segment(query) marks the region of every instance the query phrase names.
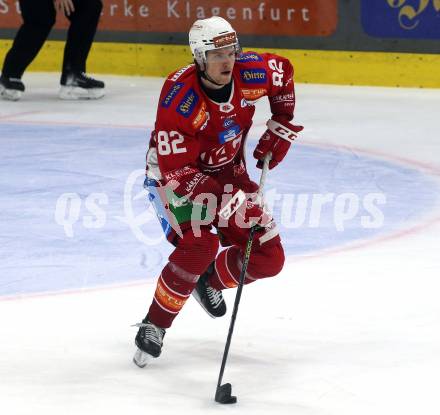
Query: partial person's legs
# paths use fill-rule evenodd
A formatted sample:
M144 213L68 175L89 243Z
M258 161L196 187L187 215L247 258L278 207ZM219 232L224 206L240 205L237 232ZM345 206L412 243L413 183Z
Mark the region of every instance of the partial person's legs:
M203 274L198 281L195 289L193 295L209 315L214 318L223 316L226 312L226 305L223 299L222 290L229 288L234 288L238 286L243 264L243 254L247 241L246 233L243 233L236 244L220 252L213 263L208 268ZM284 253L278 233L274 227L263 231L257 231L254 239L246 273L244 283L248 284L260 279L275 276L281 271L284 263ZM223 229L223 238L225 230Z
M210 233L209 229L201 228L201 236L194 236L192 229L186 230L178 241L175 249L169 258L169 262L164 268L159 278L154 296L147 315L140 326L135 342L139 350L135 353L134 362L141 367L146 365L145 353L156 358L161 352L163 338L165 334L165 329L170 327L173 321L191 294L200 276L215 259L219 245L217 235Z
M19 99L25 88L21 80L22 75L28 66L34 59L40 50L48 36L55 22L56 12L53 4L53 0L19 0L23 21L23 23L17 33L12 46L5 57L0 82L0 91L5 99Z
M283 249L279 236L276 237L260 245L257 236L255 239L252 248L247 270L245 277L245 284L251 283L259 279L275 276L280 273L283 267L285 258ZM208 284L215 289L220 290L237 287L239 281L239 277L242 269L243 249L237 246L232 246L219 253L215 261L214 271L208 279Z
M63 66L62 68L60 98L65 99L96 99L104 96L104 82L86 76L86 63L96 31L102 8L102 4L101 0L73 0L75 10L71 15L67 17L70 21L64 53Z
M99 21L102 8L102 4L101 0L73 0L75 11L68 18L70 21L70 26L68 30L66 45L64 53L63 72L86 72L86 63L96 31Z
M201 235L197 237L193 233L192 228L185 231L182 238L178 241L177 246L169 258L169 262L163 270L158 282L154 298L149 310L148 314L152 322L157 325L164 328L169 328L180 310L193 290L200 276L208 267L215 258L217 253L219 244L217 235L213 234L207 229L201 228Z

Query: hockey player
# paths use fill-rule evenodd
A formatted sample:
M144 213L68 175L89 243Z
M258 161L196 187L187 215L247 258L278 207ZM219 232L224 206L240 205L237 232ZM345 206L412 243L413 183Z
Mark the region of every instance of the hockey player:
M297 134L304 128L292 124L295 101L292 64L285 58L267 53L241 52L236 33L230 24L220 16L195 21L189 32L189 43L195 62L171 74L164 83L159 100L156 122L147 154L147 174L146 185L168 239L175 247L159 277L153 300L146 316L140 325L135 341L137 348L133 362L143 368L150 357L159 357L165 333L191 294L211 317L222 317L227 311L222 295L222 290L237 286L242 263L242 251L247 241L251 224L258 224L245 280L245 284L277 275L284 265L284 253L275 223L269 214L262 209L254 196L258 186L250 179L246 169L245 144L255 110L254 103L267 95L272 113L266 129L253 154L260 168L268 151L273 154L268 168L272 168L282 161ZM219 253L219 239L226 248Z

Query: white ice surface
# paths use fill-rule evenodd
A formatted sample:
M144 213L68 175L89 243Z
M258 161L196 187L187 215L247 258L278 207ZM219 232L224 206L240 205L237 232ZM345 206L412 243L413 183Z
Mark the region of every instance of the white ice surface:
M0 137L1 168L0 239L1 246L0 287L7 295L0 299L0 413L10 415L33 414L169 414L173 413L308 414L439 414L438 383L440 368L440 313L439 288L440 205L435 201L426 206L415 191L407 196L424 214L374 238L289 257L285 269L278 277L245 287L224 380L230 382L239 401L234 407L222 407L212 401L235 292L225 292L230 311L226 318L213 320L206 316L195 301L189 300L165 338L163 355L143 371L132 364L134 328L130 327L145 315L156 286L149 266L140 266L154 249L142 245L127 228L91 229L74 228L75 236L69 239L54 219L55 195L71 191L70 185L83 197L107 187L122 195L124 183L133 169L143 169L144 152L140 142L126 137L126 131L145 131L152 126L161 79L106 77L108 96L97 102L59 102L56 97L58 79L56 74L27 74L24 79L28 89L20 102L0 102L0 129L11 132ZM438 117L440 90L341 87L301 84L297 86L297 120L307 126L300 141L325 151L339 149L358 157L368 156L407 167L434 182L440 179L440 139ZM253 137L258 137L264 128L268 107L258 106ZM68 136L55 138L42 135L46 128L73 127ZM70 285L63 276L76 274L83 285L71 292L55 293ZM291 156L292 166L284 167L290 183L300 174ZM53 294L38 295L38 282L53 284ZM129 274L132 269L133 277L124 282L113 280L114 274ZM164 243L156 259L160 263L168 247ZM31 296L26 292L28 280L34 285ZM7 290L7 284L13 284L15 295ZM311 160L310 176L315 170Z

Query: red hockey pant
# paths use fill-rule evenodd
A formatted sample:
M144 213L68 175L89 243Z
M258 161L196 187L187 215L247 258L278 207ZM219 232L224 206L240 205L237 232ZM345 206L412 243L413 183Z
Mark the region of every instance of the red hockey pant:
M215 271L208 281L211 286L219 290L237 287L242 264L242 253L244 246L232 246L222 251L217 255L219 244L217 235L210 232L209 228L202 228L200 237L196 237L191 229L184 231L183 237L178 240L176 248L169 257L169 261L160 274L153 300L148 313L150 321L157 326L164 328L170 327L173 321L191 294L200 276L214 260L215 262ZM284 253L279 236L277 236L261 245L256 237L254 241L247 270L245 282L247 284L259 279L277 275L282 269L284 262Z

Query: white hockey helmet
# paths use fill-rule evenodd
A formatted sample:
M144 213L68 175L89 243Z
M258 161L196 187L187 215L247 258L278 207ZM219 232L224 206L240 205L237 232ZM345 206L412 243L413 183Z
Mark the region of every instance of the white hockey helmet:
M203 70L205 68L206 60L206 52L210 50L218 49L231 46L234 46L236 53L240 53L241 49L238 41L237 34L228 21L218 16L214 16L212 17L195 21L189 32L189 45L195 60Z

